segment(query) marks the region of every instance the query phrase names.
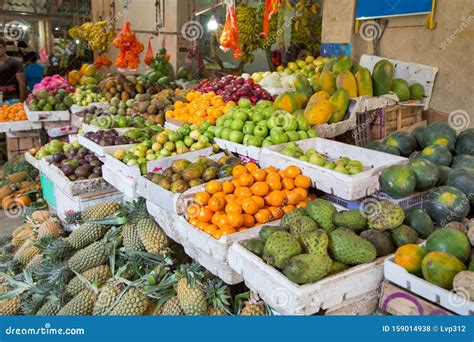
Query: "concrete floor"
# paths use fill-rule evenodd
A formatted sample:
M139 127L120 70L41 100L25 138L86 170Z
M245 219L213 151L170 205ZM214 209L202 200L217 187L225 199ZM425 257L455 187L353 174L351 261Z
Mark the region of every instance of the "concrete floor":
M22 218L21 217L11 218L5 215L5 214L2 209L1 211L0 209L0 235L9 234L18 226L22 224L23 222Z

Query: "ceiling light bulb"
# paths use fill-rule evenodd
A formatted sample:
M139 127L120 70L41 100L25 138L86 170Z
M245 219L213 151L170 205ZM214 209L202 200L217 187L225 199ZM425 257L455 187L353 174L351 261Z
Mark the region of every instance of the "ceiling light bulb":
M218 27L218 23L217 23L215 15L212 15L209 20L207 24L207 27L209 31L215 31Z

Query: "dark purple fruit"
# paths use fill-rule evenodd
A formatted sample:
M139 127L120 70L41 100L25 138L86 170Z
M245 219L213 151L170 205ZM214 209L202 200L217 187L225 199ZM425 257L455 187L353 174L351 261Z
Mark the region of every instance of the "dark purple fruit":
M66 155L63 153L55 153L57 154L53 154L52 157L53 162L60 162L66 158Z
M77 168L76 168L74 172L76 176L80 177L84 177L88 175L88 170L82 166L81 166Z
M102 176L102 167L100 166L96 166L98 167L94 167L92 170L93 173L98 175L101 176Z
M96 167L99 166L99 167L103 164L98 160L93 160L89 163L92 167Z
M67 165L63 165L61 169L63 173L67 176L69 176L73 175L75 171L73 167L71 166L73 165L65 164Z

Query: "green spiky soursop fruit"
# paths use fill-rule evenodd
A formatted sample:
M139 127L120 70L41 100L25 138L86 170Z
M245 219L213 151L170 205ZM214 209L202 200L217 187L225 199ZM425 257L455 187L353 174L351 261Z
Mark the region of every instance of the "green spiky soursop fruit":
M288 262L283 271L284 274L292 281L299 284L306 284L315 282L327 275L331 267L332 259L327 255L300 254L291 258Z
M303 248L304 252L308 254L319 255L328 255L328 250L329 238L327 234L321 229L317 229L317 230L304 234L300 237L300 241Z
M268 238L265 243L263 255L263 259L269 264L279 269L282 269L290 258L301 253L301 248L300 244L296 238L289 233L284 231L277 231Z
M281 226L286 228L287 229L288 229L292 226L295 219L303 216L307 216L304 208L298 208L286 214L285 214L280 223Z
M367 218L357 209L353 209L351 210L343 211L335 213L333 223L338 227L343 227L348 228L355 231L362 231L367 229Z
M264 241L259 238L254 238L243 242L242 244L246 249L259 256L262 256L263 252L264 245Z
M333 261L331 265L331 267L329 271L328 276L331 275L333 275L344 271L350 268L349 267L349 266L343 263L337 261Z
M376 258L376 249L370 242L360 237L351 230L344 228L339 228L329 233L330 240L329 245L329 250L332 256L338 261L348 265L354 265L371 262Z
M318 225L317 224L314 220L307 216L303 216L296 218L292 223L289 229L290 233L300 241L301 236L304 234L314 231L318 229Z
M261 228L259 233L259 237L264 243L268 238L269 236L278 231L287 231L287 229L281 226L274 226L266 225Z
M318 225L321 228L327 233L328 233L335 229L333 222L334 216L337 211L333 203L326 200L320 199L316 199L308 203L305 209L308 216L312 218Z
M372 243L377 251L377 257L385 256L395 252L396 249L392 239L390 233L386 231L383 232L372 229L364 231L360 233L360 237Z
M378 204L374 210L368 215L368 224L369 228L377 230L382 231L389 229L393 229L401 225L405 219L405 215L404 211L401 207L390 202L385 200L383 200L378 202Z

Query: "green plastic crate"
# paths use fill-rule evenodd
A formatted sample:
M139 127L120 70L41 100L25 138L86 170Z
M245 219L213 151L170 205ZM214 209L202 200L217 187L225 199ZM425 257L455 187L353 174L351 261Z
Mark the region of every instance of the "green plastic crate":
M43 172L40 172L40 178L42 189L42 191L43 197L52 208L56 208L56 198L54 189L54 185L53 181L46 176Z

